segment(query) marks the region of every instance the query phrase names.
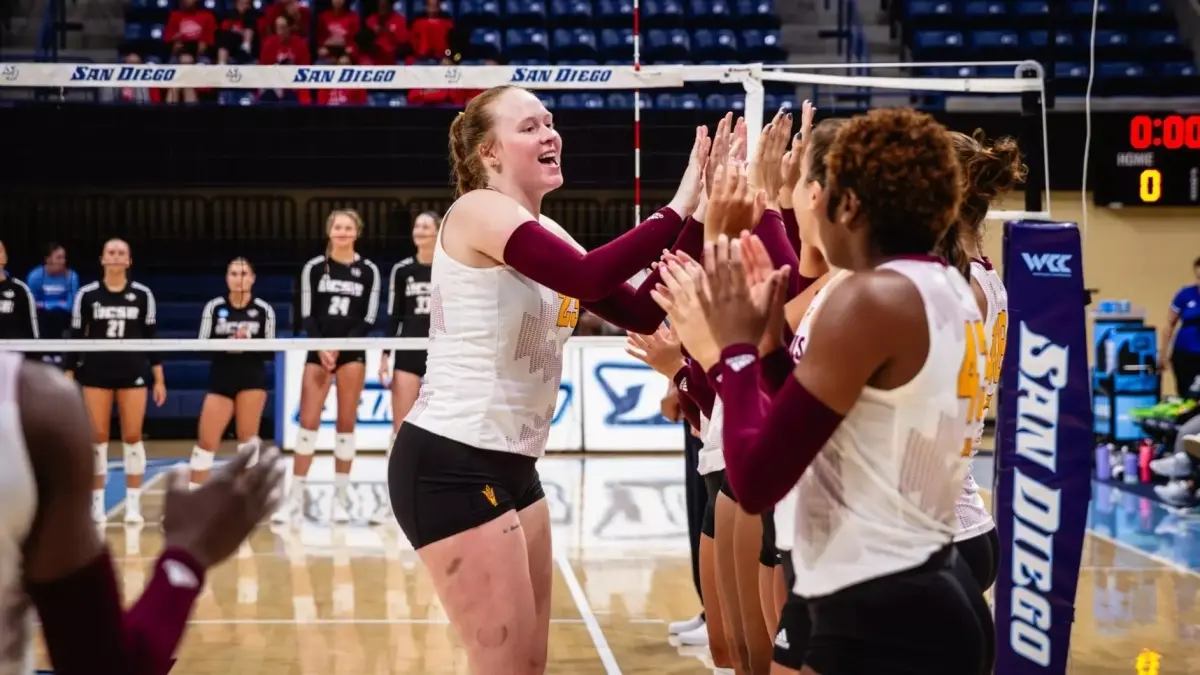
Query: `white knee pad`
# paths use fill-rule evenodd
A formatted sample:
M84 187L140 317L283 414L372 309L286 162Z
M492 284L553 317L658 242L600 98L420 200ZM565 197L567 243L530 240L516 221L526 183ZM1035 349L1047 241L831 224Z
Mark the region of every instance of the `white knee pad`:
M335 435L335 444L334 453L335 459L345 461L350 461L354 459L356 454L355 441L355 433L339 433Z
M214 453L198 446L194 446L191 457L190 464L190 470L197 472L207 472L212 470L214 463Z
M108 447L108 443L93 443L94 459L94 476L107 476Z
M317 431L314 430L300 429L297 435L296 446L293 453L298 456L310 456L314 455L317 441Z
M137 476L144 475L146 468L147 461L144 446L142 442L130 444L124 444L124 467L127 476Z

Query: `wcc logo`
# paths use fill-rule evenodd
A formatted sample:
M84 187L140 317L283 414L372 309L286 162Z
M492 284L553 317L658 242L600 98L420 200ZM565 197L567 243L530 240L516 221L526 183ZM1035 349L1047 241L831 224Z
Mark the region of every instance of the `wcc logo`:
M1047 277L1067 277L1071 276L1070 262L1074 255L1067 254L1040 254L1022 253L1022 257L1028 269L1034 276Z
M611 409L604 417L604 424L615 426L645 426L670 425L674 424L662 416L660 406L660 397L646 394L647 386L657 378L661 380L649 367L642 364L618 363L599 363L595 368L595 378L611 403Z

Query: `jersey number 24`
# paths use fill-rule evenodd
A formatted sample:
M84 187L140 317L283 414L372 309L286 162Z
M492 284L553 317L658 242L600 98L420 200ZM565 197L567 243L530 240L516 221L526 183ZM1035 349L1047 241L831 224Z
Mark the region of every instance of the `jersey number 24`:
M959 398L968 400L967 421L969 428L962 452L962 456L969 456L974 442L974 433L970 430L982 420L986 406L986 392L985 381L987 368L988 346L983 321L972 321L966 323L966 335L964 355L958 376L957 394ZM984 364L981 368L981 359Z

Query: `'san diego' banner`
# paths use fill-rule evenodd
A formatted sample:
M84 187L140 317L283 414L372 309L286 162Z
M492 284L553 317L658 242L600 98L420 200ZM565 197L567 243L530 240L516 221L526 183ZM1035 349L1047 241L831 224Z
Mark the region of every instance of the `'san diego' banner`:
M1007 356L1003 365L997 426L996 482L994 509L1001 545L999 570L995 588L997 655L996 672L1005 675L1065 675L1083 540L1090 497L1092 412L1089 393L1081 246L1075 223L1016 221L1006 224L1003 272L1010 302Z

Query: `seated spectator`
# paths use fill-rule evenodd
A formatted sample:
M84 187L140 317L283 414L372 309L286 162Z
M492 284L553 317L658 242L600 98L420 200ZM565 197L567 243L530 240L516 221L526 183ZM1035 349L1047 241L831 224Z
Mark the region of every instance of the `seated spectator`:
M107 102L138 104L160 103L163 90L159 89L140 87L123 87L104 90L101 98ZM143 60L139 54L131 52L125 55L124 60L125 64L142 64Z
M289 15L279 15L274 22L274 33L264 38L259 59L259 64L266 65L284 64L289 65L311 65L311 57L307 41L298 35L294 34L294 21Z
M207 89L198 89L190 88L174 88L166 89L163 98L163 102L169 104L194 104L199 102L202 93L208 93ZM196 45L186 45L173 61L182 65L193 65L197 62Z
M441 8L439 0L426 0L425 14L412 22L411 31L412 59L439 59L448 54L449 48L449 35L454 26L452 19L441 13Z
M317 42L318 48L334 45L343 46L350 42L360 29L360 18L357 13L348 9L346 0L332 0L330 9L321 13L318 19L317 36Z
M180 0L179 9L172 11L169 16L167 25L163 33L163 40L170 45L172 54L178 54L185 45L194 45L199 53L203 53L215 43L217 24L213 14L199 4L198 0Z
M221 23L220 47L229 53L222 59L218 54L218 60L224 63L242 63L253 62L261 42L258 27L260 16L253 6L251 0L236 0L233 11Z
M365 27L361 27L352 37L352 42L346 45L347 51L354 59L358 65L376 65L374 58L376 56L375 35L374 31Z
M368 28L375 33L374 53L371 60L377 65L393 65L409 53L409 39L405 16L395 13L390 3L381 2L377 13L370 16L366 22Z
M359 88L355 89L325 89L317 90L317 105L329 106L367 105L368 100L368 93L366 89ZM350 55L343 50L336 59L336 65L348 66L355 64Z
M259 21L259 33L265 36L271 32L270 28L277 25L277 19L282 16L290 17L292 24L292 33L302 38L306 38L310 35L311 15L309 8L300 5L297 0L278 0L266 9L263 17Z
M26 283L34 299L38 315L39 333L43 338L54 339L64 339L69 336L72 310L75 296L79 289L79 279L77 273L68 267L65 248L60 245L52 244L47 247L43 265L37 266L27 274ZM61 365L61 355L54 355L45 360Z

